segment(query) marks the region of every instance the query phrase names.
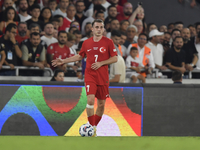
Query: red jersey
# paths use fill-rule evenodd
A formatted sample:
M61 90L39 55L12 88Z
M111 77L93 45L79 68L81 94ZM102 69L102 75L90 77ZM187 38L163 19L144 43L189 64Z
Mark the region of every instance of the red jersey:
M85 82L93 82L97 85L107 85L109 84L108 65L101 66L99 69L95 70L91 68L91 65L96 62L100 62L109 59L109 58L117 55L117 52L112 41L108 38L103 36L100 41L96 42L94 42L93 37L90 38L84 41L80 52L79 55L83 57L87 56L86 62L85 77Z
M59 58L64 59L69 57L70 53L70 50L65 44L63 48L62 48L57 44L59 43L52 43L54 44L50 44L47 49L47 52L48 54L52 54L53 55L53 59Z
M58 28L58 31L65 30L63 31L68 31L68 30L70 27L71 22L75 20L73 19L74 20L70 20L70 19L66 17L67 18L63 18L63 25Z
M18 45L21 45L21 42L29 38L28 36L22 37L17 34L15 37L16 41L20 44Z
M131 17L130 16L126 17L123 12L122 14L118 14L116 18L119 20L120 23L122 20L127 20Z
M117 7L117 14L119 15L123 14L123 7L119 5L117 5L116 9Z

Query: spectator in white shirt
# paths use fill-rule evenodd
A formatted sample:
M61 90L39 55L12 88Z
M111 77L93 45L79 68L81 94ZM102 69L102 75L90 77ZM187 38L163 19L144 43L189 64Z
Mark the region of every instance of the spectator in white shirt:
M45 35L41 37L41 41L42 39L46 44L48 46L51 44L56 43L59 41L57 39L53 37L54 31L54 27L52 23L46 23L44 27L44 29Z
M67 13L65 12L67 12L67 8L69 4L69 0L60 0L59 4L59 8L54 12L54 15L62 15L63 17L67 17Z
M20 18L20 22L24 22L30 19L31 19L31 18L30 14L29 16L27 12L28 8L28 5L27 0L20 0L19 3L19 13L18 14Z
M167 67L163 65L163 58L164 50L162 45L160 44L163 33L164 32L160 32L157 29L151 30L149 34L150 41L145 45L150 48L153 55L154 63L155 63L155 67L161 70L166 70L167 68Z
M49 0L48 5L51 10L53 17L55 12L56 11L57 5L57 4L56 0Z

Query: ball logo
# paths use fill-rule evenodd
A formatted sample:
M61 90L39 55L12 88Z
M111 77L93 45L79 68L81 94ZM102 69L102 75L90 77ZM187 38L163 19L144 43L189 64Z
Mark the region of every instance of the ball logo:
M102 47L99 49L101 53L105 53L106 52L106 48L104 47Z

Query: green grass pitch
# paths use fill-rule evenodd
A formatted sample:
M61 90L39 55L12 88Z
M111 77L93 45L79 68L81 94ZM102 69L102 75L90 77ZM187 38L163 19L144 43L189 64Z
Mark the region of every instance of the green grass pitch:
M64 137L60 136L56 137L29 136L0 136L0 149L3 150L91 150L146 150L196 150L200 149L200 137Z

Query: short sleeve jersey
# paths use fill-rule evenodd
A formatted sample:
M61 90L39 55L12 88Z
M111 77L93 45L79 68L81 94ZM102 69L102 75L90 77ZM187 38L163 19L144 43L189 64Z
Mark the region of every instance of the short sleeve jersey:
M62 48L57 44L59 43L52 43L54 44L50 44L47 49L47 53L50 54L54 55L53 56L53 59L59 58L63 59L68 58L70 54L70 50L66 45Z
M137 57L136 56L134 60L130 55L129 55L126 60L126 66L127 68L134 67L144 67L144 65L142 63L141 59Z
M93 82L97 85L107 85L109 84L109 80L108 65L104 65L99 68L100 69L94 70L91 67L92 63L99 62L109 59L110 57L117 56L117 52L112 41L106 37L103 36L100 41L96 42L94 42L93 37L90 38L84 41L80 53L79 51L79 55L83 57L87 56L85 74L85 82Z

